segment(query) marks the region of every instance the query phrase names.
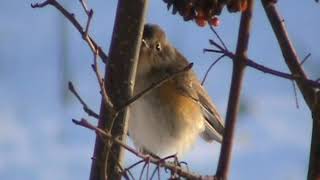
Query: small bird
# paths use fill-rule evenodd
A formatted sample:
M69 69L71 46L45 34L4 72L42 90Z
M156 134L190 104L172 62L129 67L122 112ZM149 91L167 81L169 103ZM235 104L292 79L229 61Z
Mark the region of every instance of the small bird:
M144 96L134 102L131 106L129 124L129 134L137 148L143 152L147 152L160 157L165 157L171 155L176 155L180 157L191 148L199 135L207 142L217 141L221 142L224 128L223 121L216 108L206 91L192 70L188 70L163 83L161 86L153 89ZM189 64L185 57L175 48L170 43L166 37L165 32L157 25L145 24L137 68L135 85L133 94L135 95L147 88L152 84L184 68Z

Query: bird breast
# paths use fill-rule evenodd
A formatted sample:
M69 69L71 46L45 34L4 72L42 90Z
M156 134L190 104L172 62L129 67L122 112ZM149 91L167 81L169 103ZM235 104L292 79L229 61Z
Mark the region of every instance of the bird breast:
M200 133L204 130L204 118L198 104L190 98L181 94L176 86L176 81L170 80L159 87L154 89L150 92L132 104L130 108L129 133L134 143L138 148L146 150L161 157L176 154L180 156L192 146ZM140 92L152 83L147 84L148 80L141 78L136 80L135 94Z

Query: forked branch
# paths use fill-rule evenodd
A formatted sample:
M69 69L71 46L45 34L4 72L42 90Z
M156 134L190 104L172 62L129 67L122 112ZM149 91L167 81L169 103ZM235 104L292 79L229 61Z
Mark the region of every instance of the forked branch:
M90 18L90 10L88 16L89 16L87 24L86 29L84 29L75 17L75 15L66 10L57 0L46 0L45 2L39 3L31 4L31 7L34 8L42 8L48 6L46 5L50 5L54 7L60 11L74 26L76 28L83 38L87 43L92 51L95 52L98 50L100 58L101 58L103 62L106 62L108 57L106 53L98 45L87 33L91 19L93 13L92 9L91 16Z

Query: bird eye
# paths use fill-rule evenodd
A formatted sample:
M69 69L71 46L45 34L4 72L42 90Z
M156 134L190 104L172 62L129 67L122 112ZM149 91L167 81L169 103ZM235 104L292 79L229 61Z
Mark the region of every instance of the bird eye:
M160 42L158 42L155 47L157 51L160 51L161 50L161 46Z

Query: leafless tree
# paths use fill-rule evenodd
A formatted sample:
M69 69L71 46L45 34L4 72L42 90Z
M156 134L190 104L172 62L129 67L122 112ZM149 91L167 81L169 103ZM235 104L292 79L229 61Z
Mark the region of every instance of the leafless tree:
M98 125L94 126L84 119L72 121L76 124L95 131L97 135L91 169L90 180L115 179L135 179L130 170L143 162L144 166L141 171L140 180L145 172L147 179L160 178L160 168L169 169L171 179L178 179L182 177L189 179L228 179L235 128L237 124L237 116L242 83L246 67L254 68L262 72L286 79L296 83L312 115L313 123L311 147L309 163L308 180L320 180L320 95L319 91L320 85L319 80L310 80L301 66L307 57L302 62L298 57L296 52L290 40L283 21L280 17L275 0L261 0L265 11L281 49L285 61L291 73L280 72L262 65L247 57L254 0L228 0L211 1L217 3L212 7L206 6L206 0L195 0L185 1L165 0L169 7L173 7L173 14L178 12L186 20L195 20L198 25L203 25L203 20L212 23L210 18L200 19L209 15L214 17L220 13L225 4L230 12L241 12L241 16L236 53L229 51L221 37L212 29L219 41L210 40L211 48L203 51L221 54L208 70L218 61L227 56L233 63L233 68L224 135L217 171L208 176L195 174L182 167L180 162L173 156L161 159L140 153L126 144L128 115L127 107L133 102L177 75L190 69L192 64L153 84L138 95L131 97L135 79L135 73L146 11L147 0L119 0L109 55L97 44L89 34L90 24L94 11L82 0L80 2L88 17L86 26L82 27L74 15L67 10L56 0L47 0L40 3L32 4L32 8L39 8L51 5L61 12L73 25L79 32L92 51L93 55L92 68L96 75L99 84L102 98L100 110L98 114L88 106L78 93L70 81L69 89L77 98L83 106L84 111L90 116L98 120ZM142 159L127 167L123 167L123 153L124 149ZM104 77L99 71L98 62L99 58L106 64ZM190 3L194 3L194 6L198 6L198 12L190 11ZM156 168L151 173L149 163L155 164ZM173 159L173 163L168 161Z

